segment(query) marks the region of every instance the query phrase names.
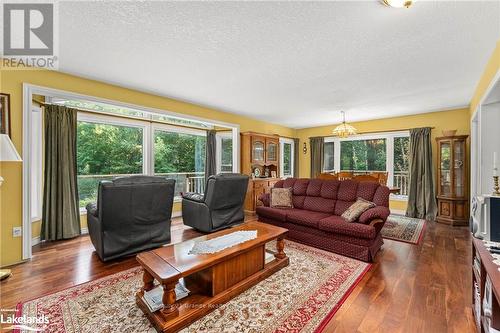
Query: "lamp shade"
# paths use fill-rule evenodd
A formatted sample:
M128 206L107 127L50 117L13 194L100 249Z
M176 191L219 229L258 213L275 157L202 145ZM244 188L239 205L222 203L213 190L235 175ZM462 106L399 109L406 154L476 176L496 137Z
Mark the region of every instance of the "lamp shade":
M12 142L7 134L0 134L0 161L6 161L18 162L22 161L21 157L20 156L16 150Z

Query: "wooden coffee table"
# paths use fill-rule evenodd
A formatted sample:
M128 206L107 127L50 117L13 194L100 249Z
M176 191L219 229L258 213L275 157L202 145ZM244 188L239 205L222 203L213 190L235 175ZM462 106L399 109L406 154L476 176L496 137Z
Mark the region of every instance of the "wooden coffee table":
M284 238L288 230L268 224L257 222L249 222L241 225L179 243L138 254L136 258L144 269L143 286L136 296L136 302L159 332L175 332L192 323L216 308L289 264L289 259L284 252ZM231 247L213 254L188 254L195 242L203 241L241 230L257 230L257 238ZM158 281L163 287L163 308L152 313L142 299L143 293L154 288L154 280ZM190 291L190 295L176 302L175 287L181 277ZM276 252L272 261L265 263L265 244L276 239Z

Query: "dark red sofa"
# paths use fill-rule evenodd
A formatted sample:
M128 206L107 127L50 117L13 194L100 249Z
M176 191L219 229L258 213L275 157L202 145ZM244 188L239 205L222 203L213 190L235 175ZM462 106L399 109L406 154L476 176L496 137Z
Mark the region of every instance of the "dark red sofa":
M351 180L340 181L336 180L304 179L289 178L277 182L274 187L285 188L293 188L293 208L269 208L269 194L263 194L258 199L264 204L256 208L258 220L289 229L288 238L309 245L365 261L373 261L374 256L381 247L383 242L380 232L389 214L389 188L374 182L358 182ZM377 206L364 212L357 221L350 223L344 220L341 216L344 211L356 201L358 197L374 202Z

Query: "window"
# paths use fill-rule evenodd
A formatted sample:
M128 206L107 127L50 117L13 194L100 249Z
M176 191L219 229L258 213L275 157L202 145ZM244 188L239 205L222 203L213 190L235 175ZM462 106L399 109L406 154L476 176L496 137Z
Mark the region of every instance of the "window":
M326 141L325 139L324 148L324 163L323 170L326 172L333 172L335 168L334 165L334 145L335 145L333 141Z
M206 134L202 131L198 132L192 131L186 132L176 128L170 128L155 128L153 136L154 148L154 174L165 176L176 180L175 196L179 196L181 192L203 192L204 188L205 176Z
M386 139L372 139L370 140L363 140L343 141L340 143L341 161L340 170L345 171L386 171Z
M102 118L99 122L97 118L93 120L78 121L77 128L77 158L78 186L80 207L85 207L88 203L96 201L97 197L98 183L102 180L110 180L118 176L120 176L144 173L144 151L143 147L145 130L143 126L132 126L113 124L106 124Z
M219 132L216 136L217 172L218 173L233 173L233 147L232 132Z
M395 132L365 135L359 135L343 139L335 137L331 137L325 138L324 151L324 172L347 171L351 171L355 174L364 174L372 172L387 172L388 176L387 185L400 188L400 196L406 196L408 189L408 165L409 143L409 133L405 131L403 132Z
M293 177L294 173L294 143L293 139L280 138L280 176L283 178L289 177Z
M400 193L406 195L408 191L409 169L409 137L394 137L394 171L393 186L400 188Z

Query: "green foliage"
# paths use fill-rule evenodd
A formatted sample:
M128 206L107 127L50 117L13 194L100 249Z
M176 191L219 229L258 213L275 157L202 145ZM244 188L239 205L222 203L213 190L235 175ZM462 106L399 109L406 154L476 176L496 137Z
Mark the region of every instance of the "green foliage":
M83 122L78 122L77 129L77 167L79 175L135 174L143 172L142 167L142 152L143 130L140 128Z
M206 137L203 136L161 131L155 131L154 136L155 148L154 146L155 166L155 173L193 172L203 172L205 165L206 143Z
M366 140L344 141L341 142L341 170L370 171L386 171L386 139L374 139L372 140Z
M232 158L233 160L232 151L232 138L224 138L224 136L221 140L221 145L222 153L221 160L222 158L221 165L221 171L224 172L232 172Z
M394 171L409 171L409 137L395 137L394 140Z
M283 168L285 175L291 175L291 144L287 143L284 143L283 147L283 155L284 163Z

